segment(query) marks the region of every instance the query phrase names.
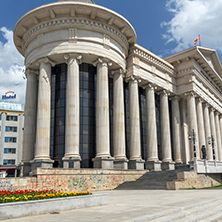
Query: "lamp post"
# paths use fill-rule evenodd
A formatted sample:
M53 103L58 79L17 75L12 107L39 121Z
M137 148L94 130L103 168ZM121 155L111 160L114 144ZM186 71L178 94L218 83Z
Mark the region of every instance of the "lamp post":
M215 148L214 150L215 146L215 140L213 136L214 135L210 135L212 136L207 138L209 146L210 145L212 144L213 158L214 161L215 159Z
M196 141L194 129L193 128L191 132L189 132L189 134L188 139L191 140L192 140L193 145L194 159L195 161L196 159L196 146L195 141Z

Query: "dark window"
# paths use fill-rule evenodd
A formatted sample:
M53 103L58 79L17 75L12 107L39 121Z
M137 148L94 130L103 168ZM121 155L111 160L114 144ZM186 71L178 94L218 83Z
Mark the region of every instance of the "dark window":
M18 121L18 117L17 116L7 115L6 118L7 121Z
M141 141L141 153L142 159L147 160L147 135L146 118L146 101L145 90L143 88L139 87L139 97L140 115L140 123Z
M15 159L4 159L3 161L3 165L15 165Z
M14 127L6 126L5 129L6 132L17 132L17 127Z
M52 68L51 85L51 119L50 140L50 154L51 158L55 161L54 163L54 167L63 167L63 164L62 159L64 155L65 151L65 127L66 105L66 93L67 65L65 64L60 64Z
M126 155L129 160L130 156L130 122L129 117L130 119L129 110L129 90L128 83L124 82L124 94L125 110L125 125L126 133L125 131L126 135L125 137L126 139Z
M5 143L16 143L17 142L17 138L15 137L5 137Z
M157 94L155 94L156 115L157 132L157 136L158 152L158 156L160 160L162 160L162 156L161 143L161 132L160 117L160 96Z
M16 154L16 149L14 148L4 148L4 153L7 154Z
M87 64L81 64L80 67L80 154L82 159L81 163L81 167L86 168L92 168L93 166L92 160L95 156L96 144L96 119L95 115L96 115L95 109L96 109L95 105L96 101L96 68L91 65Z

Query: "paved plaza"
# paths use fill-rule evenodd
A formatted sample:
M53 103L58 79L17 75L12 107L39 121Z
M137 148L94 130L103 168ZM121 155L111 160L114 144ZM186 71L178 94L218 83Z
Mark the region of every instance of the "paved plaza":
M149 221L154 217L175 212L175 215L181 215L183 209L193 209L195 208L190 206L196 206L206 212L205 208L209 208L212 204L219 206L219 212L222 205L217 204L222 202L222 189L206 189L204 190L182 190L178 191L164 190L122 190L104 191L104 193L108 193L110 198L109 205L68 211L60 212L55 212L52 214L48 214L8 220L3 220L10 222L22 222L26 221L31 222L41 222L45 221L49 222L83 221L88 221L92 222L97 221L104 221L108 222L119 221ZM191 221L188 219L181 219L180 221ZM155 220L156 221L164 221L163 219ZM199 221L209 221L208 219Z

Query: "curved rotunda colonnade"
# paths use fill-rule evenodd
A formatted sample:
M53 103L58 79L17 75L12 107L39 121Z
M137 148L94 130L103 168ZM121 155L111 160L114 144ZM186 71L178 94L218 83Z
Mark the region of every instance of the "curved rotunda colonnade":
M193 145L188 139L188 133L194 130L196 135L196 158L201 159L201 146L206 145L208 160L213 162L214 158L212 148L207 139L212 135L215 139L215 154L216 160L222 161L221 143L222 123L221 115L215 111L215 107L211 109L191 86L193 82L188 77L188 81L181 90L177 84L179 76L171 61L167 62L144 49L136 44L137 40L135 31L129 22L120 15L106 8L93 4L93 1L61 1L38 7L25 14L16 24L14 34L14 41L18 50L25 58L27 84L23 154L21 163L23 175L28 175L35 167L46 167L59 166L78 169L82 166L106 169L132 169L143 170L145 165L148 170L167 170L174 169L175 164L187 164L194 159ZM192 60L186 58L186 62ZM216 104L213 100L212 104Z

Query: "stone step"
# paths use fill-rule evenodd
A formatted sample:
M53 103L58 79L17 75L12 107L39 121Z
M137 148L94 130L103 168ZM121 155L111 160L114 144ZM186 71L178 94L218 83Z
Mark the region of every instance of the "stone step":
M198 222L202 220L209 221L212 216L220 212L221 212L221 206L215 205L213 207L209 209L205 208L204 210L199 212L199 213L191 215L182 219L184 220L182 221L187 222ZM182 220L177 220L174 222L178 222ZM222 204L221 202L220 204Z
M131 190L129 189L136 190L146 190L153 189L157 190L158 189L166 189L166 183L167 181L171 181L177 178L177 172L180 170L175 170L171 171L165 171L153 172L149 172L145 174L136 181L125 182L115 189L120 190Z
M222 208L222 198L213 200L210 201L206 201L202 203L182 208L176 212L169 212L167 215L167 211L162 217L161 215L149 220L145 220L143 221L162 222L172 222L170 221L178 222L182 222L180 221L187 222L191 222L198 221L198 222L202 220L209 221L211 217L221 212Z
M220 211L216 213L215 213L209 217L206 218L199 221L200 222L222 222L222 211L220 208Z

